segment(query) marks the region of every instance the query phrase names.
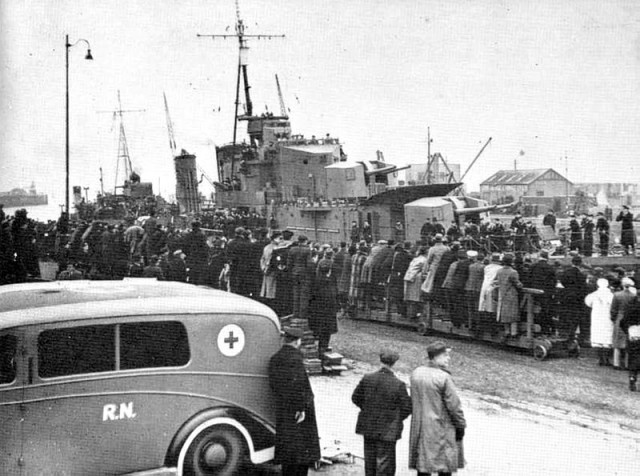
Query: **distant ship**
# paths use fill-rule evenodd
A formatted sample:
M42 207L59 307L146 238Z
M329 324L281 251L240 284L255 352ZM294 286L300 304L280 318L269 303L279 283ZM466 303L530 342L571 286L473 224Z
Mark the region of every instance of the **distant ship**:
M20 188L15 188L8 192L0 192L0 204L1 204L8 208L17 207L43 205L48 205L48 196L45 194L38 194L34 183L33 182L28 190Z

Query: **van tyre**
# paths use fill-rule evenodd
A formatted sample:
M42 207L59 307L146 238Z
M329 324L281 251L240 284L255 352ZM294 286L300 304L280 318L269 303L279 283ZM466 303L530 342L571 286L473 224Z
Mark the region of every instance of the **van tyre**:
M239 432L228 426L219 425L210 427L202 432L191 444L185 456L182 476L239 476L244 474L243 469L247 461L247 452L244 440Z

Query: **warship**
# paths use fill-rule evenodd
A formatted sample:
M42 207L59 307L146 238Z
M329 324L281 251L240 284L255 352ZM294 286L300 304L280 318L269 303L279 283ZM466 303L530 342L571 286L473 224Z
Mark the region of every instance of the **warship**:
M8 208L29 206L46 205L48 204L48 196L45 194L39 194L36 190L35 183L33 182L28 190L20 188L15 188L8 192L0 192L0 203Z
M349 241L352 228L370 229L371 239L420 239L420 229L425 221L434 217L446 223L469 219L494 208L481 200L463 196L449 196L452 192L461 190L461 185L450 172L444 181L433 180L433 168L442 156L429 154L426 172L422 181L407 183L398 179L398 172L411 166L400 167L385 162L381 151L374 160L349 160L338 138L328 134L309 138L293 133L277 75L275 79L280 100L280 114L266 113L254 114L248 77L247 42L249 37L270 38L277 35L246 35L242 19L238 13L235 34L219 35L197 35L201 37L234 37L238 39L240 52L238 61L233 142L215 147L218 181L214 181L216 206L227 208L242 208L262 212L278 229L289 229L317 241L333 243ZM237 136L238 126L246 123L247 137L240 142ZM244 113L238 113L242 83L244 91Z

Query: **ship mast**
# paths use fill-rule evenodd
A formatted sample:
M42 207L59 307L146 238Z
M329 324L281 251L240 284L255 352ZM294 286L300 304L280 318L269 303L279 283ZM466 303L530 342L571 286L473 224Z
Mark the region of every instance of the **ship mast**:
M118 186L118 178L120 162L122 161L123 165L125 180L128 180L132 172L132 168L125 131L124 127L123 116L124 113L137 112L145 112L145 109L129 110L123 110L121 101L120 90L118 90L118 109L111 111L98 111L98 113L108 113L113 114L113 118L114 122L119 117L119 139L114 186L114 195Z
M250 88L247 69L248 63L248 51L247 38L254 38L261 39L284 38L284 34L279 35L267 34L245 34L245 26L240 16L239 4L238 0L236 0L236 14L237 22L235 28L236 34L197 34L197 37L216 38L237 38L239 43L239 54L237 74L234 122L233 141L234 151L237 140L237 127L239 119L238 109L240 102L240 84L242 76L244 86L246 107L245 116L253 116L252 104L250 96ZM231 163L231 173L233 176L234 170L234 163L235 153Z

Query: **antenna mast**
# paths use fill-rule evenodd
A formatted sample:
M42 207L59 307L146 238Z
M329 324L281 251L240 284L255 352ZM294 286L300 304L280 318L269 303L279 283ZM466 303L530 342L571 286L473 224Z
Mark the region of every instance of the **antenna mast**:
M248 51L247 38L254 38L261 39L284 38L284 34L279 35L265 34L245 34L245 25L240 17L239 2L236 0L236 12L237 22L235 28L236 34L197 34L197 37L218 38L237 38L239 42L239 55L237 77L233 140L233 145L235 146L237 139L238 108L240 102L239 98L240 82L241 74L244 81L246 104L246 115L251 116L253 112L252 109L252 103L250 98L247 68L248 64ZM233 163L232 165L232 174L233 172Z
M119 166L122 160L125 176L125 181L129 178L132 172L132 166L127 143L123 120L123 113L138 112L145 112L145 109L131 110L123 110L121 100L120 90L118 90L118 109L111 111L98 111L98 113L112 113L114 122L119 117L119 139L114 186L114 194L116 191L118 182Z

